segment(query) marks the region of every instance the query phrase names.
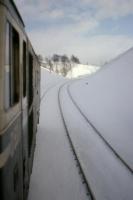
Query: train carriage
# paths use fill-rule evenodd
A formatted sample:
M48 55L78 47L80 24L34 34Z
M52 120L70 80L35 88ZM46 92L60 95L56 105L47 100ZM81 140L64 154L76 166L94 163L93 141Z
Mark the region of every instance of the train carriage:
M35 146L35 141L37 128L37 124L39 120L40 104L40 68L37 57L25 32L24 25L23 21L13 1L11 0L0 0L0 183L1 187L0 192L0 200L23 200L27 198L30 176L32 168L33 158Z

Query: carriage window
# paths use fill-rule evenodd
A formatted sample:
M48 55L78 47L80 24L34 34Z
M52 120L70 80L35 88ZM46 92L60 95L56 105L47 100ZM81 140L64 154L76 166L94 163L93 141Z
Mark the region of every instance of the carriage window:
M10 64L11 66L10 59L10 55L9 51L10 47L10 28L9 23L7 23L6 28L6 38L5 53L5 109L8 109L10 106L11 102L10 95L11 97L10 91L11 93L10 86L10 76L11 70L10 66L11 68Z
M26 42L23 41L23 97L27 96L26 95Z
M33 57L31 53L29 53L29 59L28 57L29 61L28 71L29 69L28 74L29 75L28 82L28 86L29 100L28 98L29 103L28 101L29 107L30 107L33 101Z
M6 37L5 62L5 108L7 109L12 106L19 101L19 35L15 29L8 23L7 22L6 33Z
M19 101L19 36L17 32L13 27L12 30L12 53L11 58L12 62L11 69L11 105L13 105Z

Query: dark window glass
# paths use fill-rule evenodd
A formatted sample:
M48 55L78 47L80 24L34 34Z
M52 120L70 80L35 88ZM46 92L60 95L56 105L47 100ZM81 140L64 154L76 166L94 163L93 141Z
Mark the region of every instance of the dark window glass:
M28 73L29 77L28 78L29 81L28 86L28 91L29 97L28 95L28 100L29 108L32 104L33 100L33 58L32 54L29 53L29 62L28 71L29 69Z
M15 29L13 27L12 29L12 35L11 42L12 46L11 51L11 64L12 62L11 69L11 105L13 105L19 101L19 35Z
M6 37L5 54L5 108L7 109L12 106L19 101L19 87L20 89L19 80L19 35L17 31L7 22L6 29Z

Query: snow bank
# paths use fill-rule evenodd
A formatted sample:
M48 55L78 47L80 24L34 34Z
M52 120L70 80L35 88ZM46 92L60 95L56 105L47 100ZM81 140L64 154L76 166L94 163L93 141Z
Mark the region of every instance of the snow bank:
M102 135L112 147L127 164L129 166L133 169L133 94L132 90L133 84L133 49L131 49L123 55L114 60L109 64L107 65L101 70L92 76L81 81L76 82L71 86L70 91L73 97L83 112L87 117L90 121Z
M79 112L68 95L66 87L61 92L60 96L61 98L61 104L63 112L65 122L67 126L68 131L79 161L81 165L85 175L87 181L96 200L109 200L107 199L114 200L114 199L121 200L127 199L132 200L133 194L133 182L132 175L119 159L115 155L112 151L99 136L92 127L92 126L88 124L84 118Z
M94 73L101 67L97 66L91 65L75 64L71 71L68 72L67 77L70 78L75 78L80 77L85 75L89 75Z
M109 199L112 200L116 199L120 200L124 199L133 200L133 172L132 174L133 166L133 95L132 91L133 81L133 49L130 50L107 65L101 70L92 76L79 80L73 81L73 84L70 84L69 90L74 100L77 104L81 111L86 117L88 121L83 117L68 95L67 87L61 91L61 103L66 124L67 124L68 132L87 180L95 199L101 200L105 200Z

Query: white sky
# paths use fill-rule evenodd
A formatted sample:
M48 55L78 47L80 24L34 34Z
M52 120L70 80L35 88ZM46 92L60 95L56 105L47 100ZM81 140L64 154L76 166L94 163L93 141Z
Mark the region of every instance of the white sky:
M24 0L15 0L16 3L25 22L28 34L37 54L41 54L45 57L51 55L55 53L62 54L67 54L69 55L74 54L79 57L80 61L86 63L100 65L116 56L129 48L133 46L133 28L132 24L133 18L133 0L76 0L78 1L70 0L31 0L28 1Z

